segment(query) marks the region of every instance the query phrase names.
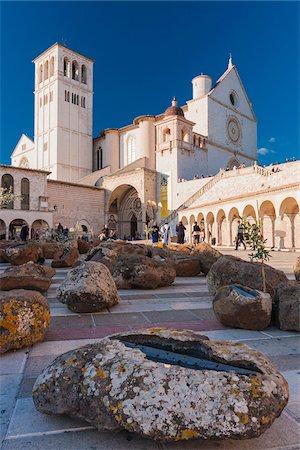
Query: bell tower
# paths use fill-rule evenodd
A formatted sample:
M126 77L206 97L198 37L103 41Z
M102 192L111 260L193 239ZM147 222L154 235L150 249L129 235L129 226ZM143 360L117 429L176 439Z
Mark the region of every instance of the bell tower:
M33 61L35 65L35 89L34 93L35 99L34 137L37 168L51 171L50 178L71 182L75 182L92 172L92 125L93 103L93 60L60 44L56 43L40 55Z

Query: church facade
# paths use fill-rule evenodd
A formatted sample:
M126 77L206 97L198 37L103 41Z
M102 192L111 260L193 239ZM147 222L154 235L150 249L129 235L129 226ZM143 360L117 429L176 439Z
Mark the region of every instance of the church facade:
M192 79L191 99L179 107L175 97L165 111L154 115L141 115L125 127L105 129L93 140L93 68L94 60L57 43L34 59L35 70L34 113L34 140L23 134L11 156L12 167L48 172L48 190L51 195L46 194L49 209L53 215L53 224L60 220L59 210L64 212L64 221L80 223L84 220L97 233L105 222L121 237L135 237L143 234L145 226L155 220L175 223L184 208L193 204L193 198L197 197L198 204L205 185L212 184L212 180L219 176L221 168L231 171L241 167L251 171L257 168L257 123L253 108L231 57L226 70L214 84L210 76L201 74ZM80 218L80 211L67 213L71 204L67 197L74 195L73 207L78 200L75 193L76 185L82 193L83 186L97 194L98 204L103 205L98 224L95 216L90 219L89 207L85 208L85 217ZM58 208L59 188L65 192L66 198ZM217 201L222 201L222 194ZM226 245L232 242L228 239Z

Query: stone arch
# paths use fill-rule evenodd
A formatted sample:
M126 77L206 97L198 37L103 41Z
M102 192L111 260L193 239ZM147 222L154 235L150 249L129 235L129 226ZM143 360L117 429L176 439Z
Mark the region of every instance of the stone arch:
M218 245L226 245L227 241L227 222L226 215L223 209L220 209L217 214L217 218L216 218L218 229Z
M21 227L25 222L28 227L28 223L23 219L18 218L11 221L9 225L9 239L18 239L20 236Z
M24 210L29 210L30 208L30 183L29 179L24 177L24 178L21 179L21 209Z
M47 59L44 66L44 80L48 79L49 75L49 62Z
M232 159L231 157L227 163L227 167L229 170L233 170L234 167L239 168L240 164L240 162L237 157L232 157Z
M54 56L52 56L50 60L50 76L51 78L54 74L54 66L55 68L54 64L55 64L54 60Z
M39 238L42 233L48 229L49 229L49 225L45 220L41 219L38 219L34 221L31 226L31 237L34 238Z
M6 225L4 221L5 220L0 219L0 240L5 240L6 238Z
M288 197L282 201L279 210L279 215L283 225L283 232L286 234L281 236L283 240L282 247L289 248L300 248L300 221L299 206L295 198L291 197Z
M253 206L251 205L246 205L246 206L243 211L242 217L245 219L246 219L251 223L255 223L257 219L255 210Z
M192 233L194 223L196 219L195 220L195 216L196 215L192 214L189 219L189 227L188 232L189 238L189 242L193 242Z
M184 216L179 220L181 220L183 224L186 228L185 235L185 241L189 240L190 237L188 231L189 231L188 220L186 216ZM187 238L188 236L188 240Z
M240 215L238 210L236 207L232 207L228 214L229 230L230 245L234 245L234 241L237 235L238 222Z
M275 225L275 221L276 217L275 208L272 202L268 200L265 200L261 205L259 210L260 212L260 216L262 224L262 230L264 239L266 239L267 240L266 245L271 248L274 247L275 243L275 235L274 231Z
M79 81L79 65L77 61L75 60L73 61L72 62L72 79L78 81Z
M81 219L77 222L79 234L86 233L88 233L92 231L91 228L90 223L85 219Z
M108 207L108 217L113 216L115 220L115 228L118 237L122 238L127 237L125 238L136 239L137 234L142 235L144 231L143 216L143 206L138 191L131 185L121 185L115 188L110 197ZM154 220L156 212L154 206L147 205L147 210L146 212L147 216L146 221ZM136 222L136 226L133 226L133 222Z
M184 128L182 128L181 131L181 138L182 142L189 142L189 135L188 131Z
M165 143L170 142L171 138L171 132L170 128L166 127L163 131L163 142Z
M207 242L210 244L212 244L212 239L215 237L213 236L215 217L214 219L214 214L211 212L209 212L206 216L207 234L206 232L207 238Z
M12 175L7 173L2 175L1 183L1 187L7 192L11 191L12 195L14 192L14 179ZM14 209L14 201L12 201L4 206L7 209Z

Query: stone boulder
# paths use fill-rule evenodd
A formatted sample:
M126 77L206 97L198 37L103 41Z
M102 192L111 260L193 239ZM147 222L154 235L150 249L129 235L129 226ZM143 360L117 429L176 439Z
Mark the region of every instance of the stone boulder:
M19 266L6 269L4 273L0 274L0 290L6 291L14 289L23 289L36 290L40 292L46 292L49 288L51 284L51 279L55 274L55 269L49 267L45 267L38 264L31 262L29 262Z
M79 255L77 248L73 247L69 248L71 249L65 249L61 257L58 259L53 260L51 264L52 267L57 268L72 267L78 259Z
M298 257L296 262L294 266L294 271L295 279L298 281L300 281L300 257Z
M62 303L67 304L68 308L73 311L78 313L89 312L97 312L115 305L120 301L115 283L109 270L105 265L90 261L91 262L85 262L70 271L60 286L57 291L57 299Z
M265 293L236 284L237 285L222 286L217 292L213 300L213 308L217 318L222 324L229 327L246 329L249 330L262 330L269 326L271 320L272 306L272 301L271 296L267 293Z
M0 263L8 263L9 261L8 257L6 255L6 250L2 248L0 248Z
M176 276L181 277L193 277L199 275L201 271L200 260L196 257L192 257L188 255L187 255L183 257L180 256L176 258L174 258L173 262L176 272Z
M0 344L0 354L10 350L30 346L34 343L43 340L44 334L50 323L50 310L49 305L45 297L37 291L19 289L4 292L0 292L0 325L1 329Z
M221 256L212 266L207 276L207 283L209 292L215 294L220 287L233 284L240 284L249 288L258 290L262 290L261 264L245 261L239 258L232 256ZM276 287L282 282L287 282L288 280L286 276L283 272L265 264L266 286L267 291L274 299Z
M42 249L39 243L35 242L29 242L29 243L17 245L17 246L7 248L5 254L9 261L13 265L21 265L26 263L30 261L37 263L43 260L43 254Z
M275 324L282 330L289 331L300 331L300 283L296 281L288 281L288 282L279 284L276 289L275 297L273 305L273 312Z
M80 254L87 254L93 247L94 246L90 243L85 241L86 240L78 239L77 242L78 250Z
M176 275L176 271L174 265L169 261L160 261L156 259L140 255L121 255L116 260L112 273L118 289L128 289L132 288L151 289L155 289L159 287L169 286L174 282Z
M44 258L47 259L59 259L63 254L65 248L63 244L55 241L51 241L51 242L46 241L41 244Z
M213 341L190 331L180 331L155 328L111 336L59 356L40 375L33 386L33 400L36 407L43 414L65 414L83 419L101 431L122 429L159 441L175 441L193 439L244 439L257 437L264 433L280 415L288 401L289 394L287 381L263 354L239 342Z
M215 249L208 244L204 242L195 245L193 252L193 255L198 257L200 261L201 270L206 276L210 270L212 266L222 255L219 251Z

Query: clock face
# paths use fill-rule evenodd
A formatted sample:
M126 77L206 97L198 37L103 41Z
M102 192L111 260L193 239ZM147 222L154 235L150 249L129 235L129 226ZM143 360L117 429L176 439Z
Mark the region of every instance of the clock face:
M228 131L228 135L231 141L235 143L236 143L239 141L241 133L240 131L240 127L237 121L232 119L231 119L228 124L227 131Z

